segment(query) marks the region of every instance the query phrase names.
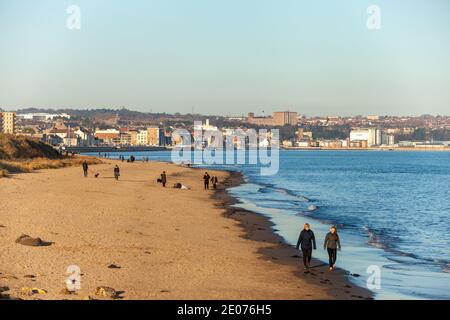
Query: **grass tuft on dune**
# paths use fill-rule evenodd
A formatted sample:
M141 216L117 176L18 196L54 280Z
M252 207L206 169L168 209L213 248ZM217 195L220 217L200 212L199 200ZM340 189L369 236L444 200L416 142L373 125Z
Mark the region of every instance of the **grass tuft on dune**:
M31 172L35 170L46 169L54 169L75 166L80 166L85 160L90 164L99 164L103 162L99 159L91 157L75 156L63 156L51 146L35 139L19 136L0 134L0 177L8 177L10 173L14 173Z
M58 151L51 146L38 140L22 136L18 136L6 134L0 134L0 160L32 159L37 158L58 159L62 158Z

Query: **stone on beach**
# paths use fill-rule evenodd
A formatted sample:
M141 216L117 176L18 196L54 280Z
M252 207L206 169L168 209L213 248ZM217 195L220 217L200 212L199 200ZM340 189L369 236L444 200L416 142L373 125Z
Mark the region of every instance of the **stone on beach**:
M1 287L0 288L0 293L2 293L10 290L9 287L5 286Z
M43 246L48 246L52 244L52 242L48 242L44 241L40 238L33 238L28 235L24 234L21 235L21 236L17 238L15 242L22 245L29 246L36 246L34 247Z
M95 290L95 295L102 297L115 299L116 298L118 297L116 290L110 287L104 286L100 286L102 287L97 287L96 292Z

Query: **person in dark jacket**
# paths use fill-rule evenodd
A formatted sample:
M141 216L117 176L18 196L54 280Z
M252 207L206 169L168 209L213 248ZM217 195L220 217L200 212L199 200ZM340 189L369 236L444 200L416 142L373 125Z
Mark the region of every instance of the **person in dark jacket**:
M217 176L213 176L211 179L211 182L213 186L213 189L217 189L217 186L218 180Z
M207 190L209 189L210 176L207 171L206 173L205 171L204 177L203 175L204 185L204 189Z
M303 256L303 263L305 267L307 272L309 272L311 259L312 257L312 249L316 250L316 244L314 232L310 229L310 225L307 223L304 224L304 228L300 233L296 247L297 250L301 249Z
M161 175L161 182L164 188L166 186L167 180L166 172L164 170L163 173Z
M114 176L116 180L119 180L120 173L120 169L118 165L116 165L114 169Z
M329 259L329 271L331 271L336 268L337 252L337 250L341 250L340 238L337 232L337 228L333 225L330 229L330 232L326 235L324 243L324 249L326 249L328 253Z
M88 165L87 161L84 161L82 165L83 167L84 177L88 177Z

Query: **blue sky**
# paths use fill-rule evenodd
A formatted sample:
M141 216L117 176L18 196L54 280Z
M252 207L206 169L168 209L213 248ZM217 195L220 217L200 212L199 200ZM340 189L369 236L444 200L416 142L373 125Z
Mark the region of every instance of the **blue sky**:
M142 111L187 113L192 111L208 114L241 115L251 111L258 113L287 109L310 115L396 114L410 115L428 113L450 115L450 0L397 0L393 1L337 0L127 0L0 0L0 108L14 109L32 106L86 108L123 106ZM81 30L75 31L66 29L67 6L77 4L81 10ZM377 4L381 10L381 29L376 31L366 29L367 6Z

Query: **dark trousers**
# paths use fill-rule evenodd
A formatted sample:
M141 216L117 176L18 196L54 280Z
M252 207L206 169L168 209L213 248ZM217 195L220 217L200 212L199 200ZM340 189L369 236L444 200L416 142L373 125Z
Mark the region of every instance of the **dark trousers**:
M88 170L84 170L84 177L87 177L88 175Z
M303 263L305 267L309 267L310 265L311 260L312 256L312 248L306 249L302 248L303 259Z
M329 259L329 266L332 267L335 265L337 258L337 249L327 248Z
M209 182L205 182L204 185L205 190L209 189Z

